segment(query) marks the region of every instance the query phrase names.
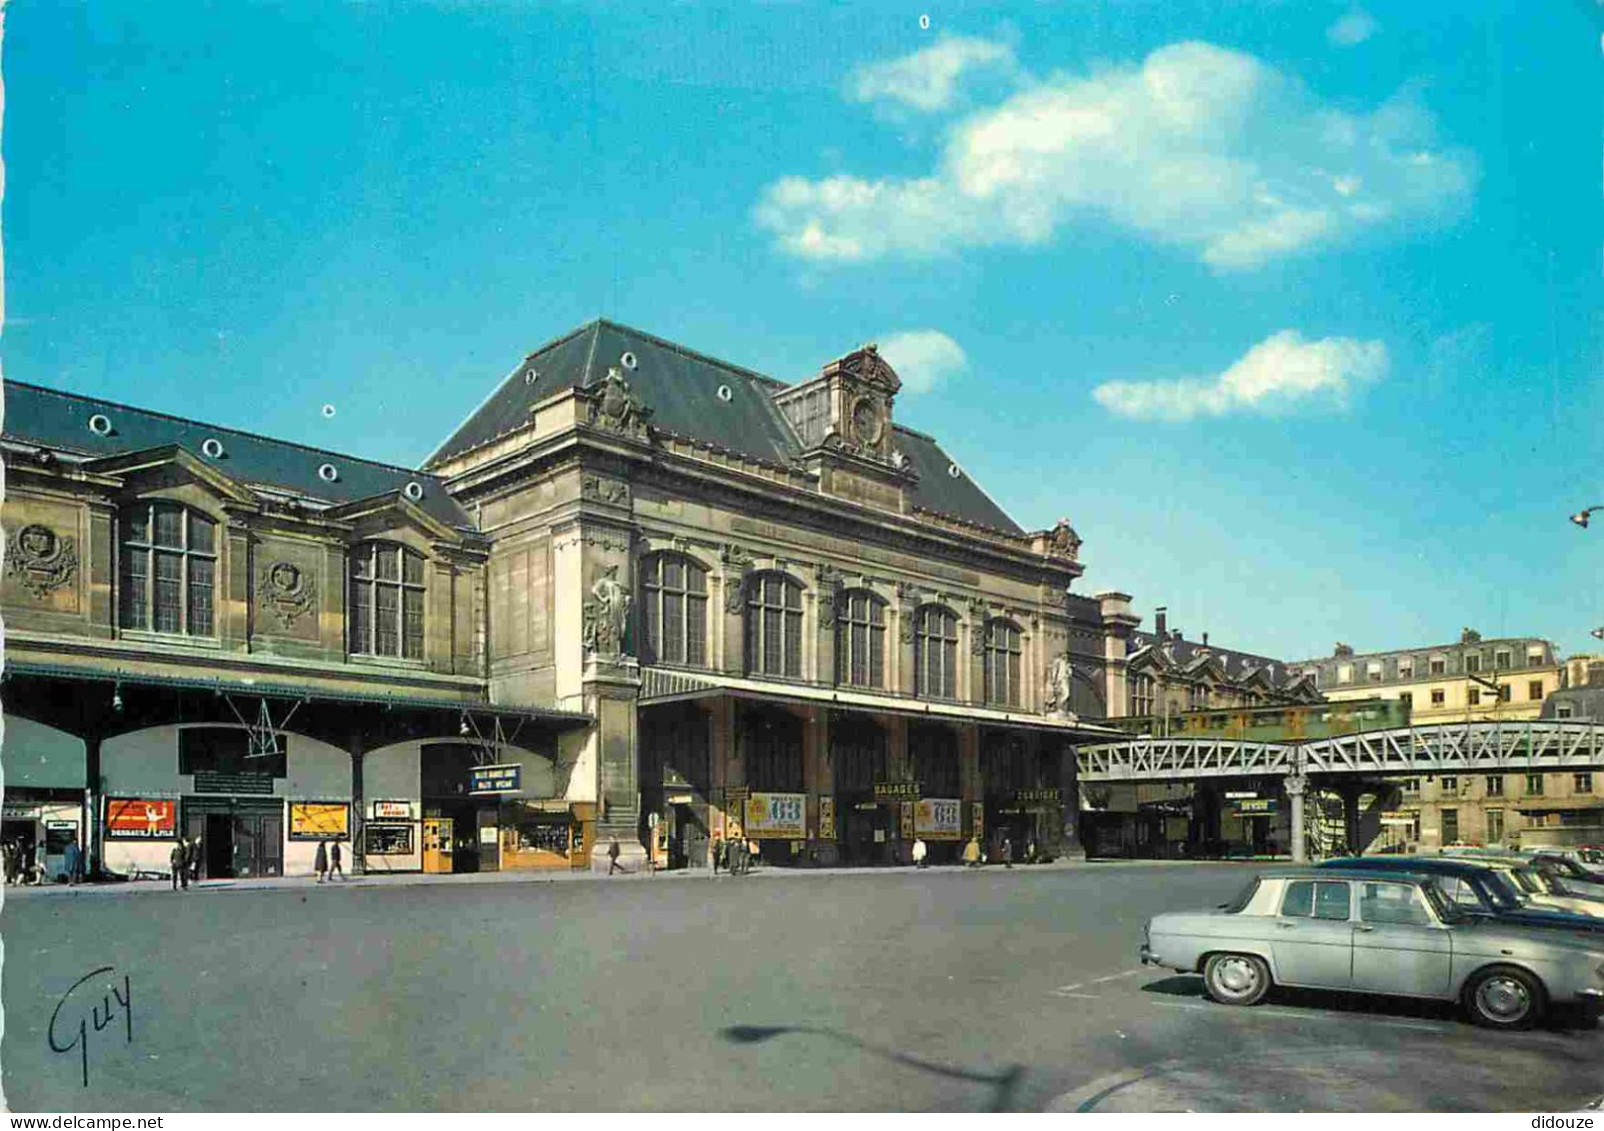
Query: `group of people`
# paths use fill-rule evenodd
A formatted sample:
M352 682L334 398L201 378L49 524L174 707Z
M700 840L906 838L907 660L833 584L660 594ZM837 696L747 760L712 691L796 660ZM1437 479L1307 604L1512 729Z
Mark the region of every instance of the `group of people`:
M47 874L46 847L43 841L38 841L31 853L20 841L6 841L0 848L0 855L3 859L5 884L10 885L37 885L45 882Z
M714 843L713 856L713 870L715 875L722 869L732 875L738 875L750 873L754 861L761 861L761 845L757 842L738 837L729 839L717 838Z
M176 841L169 855L172 890L186 890L192 880L198 883L201 858L200 851L201 841L199 837L192 839L181 835Z
M316 849L314 864L318 883L333 882L337 875L342 882L346 877L342 867L342 850L340 842L320 840Z

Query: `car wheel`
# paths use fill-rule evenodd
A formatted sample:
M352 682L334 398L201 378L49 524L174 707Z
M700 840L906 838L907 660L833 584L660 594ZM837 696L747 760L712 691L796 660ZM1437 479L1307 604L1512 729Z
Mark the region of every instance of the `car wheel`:
M1546 1004L1545 993L1539 980L1525 970L1508 966L1498 966L1479 971L1467 983L1464 993L1464 1002L1473 1023L1490 1028L1512 1030L1529 1028L1541 1017Z
M1222 1004L1250 1006L1258 1003L1267 995L1272 986L1270 972L1264 961L1256 956L1244 954L1227 953L1213 955L1207 960L1204 970L1204 984L1208 996Z

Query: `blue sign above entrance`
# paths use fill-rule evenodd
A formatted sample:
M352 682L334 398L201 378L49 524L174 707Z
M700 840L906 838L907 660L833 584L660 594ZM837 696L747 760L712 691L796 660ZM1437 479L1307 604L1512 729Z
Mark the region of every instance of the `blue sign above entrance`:
M521 790L521 764L501 764L473 767L470 771L470 794L517 792Z

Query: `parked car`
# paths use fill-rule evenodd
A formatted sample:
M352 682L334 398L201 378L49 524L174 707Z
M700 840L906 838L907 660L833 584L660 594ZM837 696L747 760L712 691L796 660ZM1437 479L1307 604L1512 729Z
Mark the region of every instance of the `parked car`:
M1534 930L1460 912L1431 877L1400 871L1310 868L1261 876L1233 902L1211 911L1162 913L1145 923L1140 962L1203 975L1205 990L1218 1003L1256 1005L1276 985L1459 1001L1475 1023L1502 1030L1530 1027L1550 1005L1574 1006L1595 1018L1604 1007L1604 943L1579 933Z
M1553 864L1525 855L1484 853L1473 856L1454 857L1458 859L1473 859L1487 862L1505 870L1530 901L1540 906L1556 907L1591 916L1604 917L1604 893L1596 895L1583 890L1584 885L1568 883L1561 871Z
M1594 898L1604 898L1604 873L1588 868L1576 857L1543 851L1532 853L1533 865L1558 875L1566 888L1573 893Z
M1551 907L1543 907L1527 902L1513 881L1494 863L1461 857L1417 856L1400 859L1395 857L1363 857L1326 860L1317 865L1321 869L1376 871L1399 871L1433 877L1446 896L1461 911L1474 916L1492 917L1505 924L1604 933L1604 919Z

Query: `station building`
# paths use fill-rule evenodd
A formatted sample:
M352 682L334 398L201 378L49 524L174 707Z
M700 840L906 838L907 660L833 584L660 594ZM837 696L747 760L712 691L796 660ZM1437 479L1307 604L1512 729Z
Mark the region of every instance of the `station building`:
M1025 531L931 438L894 419L900 379L872 346L852 351L792 385L610 322L596 321L525 357L419 470L392 466L7 380L4 429L6 566L0 597L7 627L4 837L60 851L73 835L109 870L162 872L175 835L197 837L208 876L307 872L318 839L344 840L359 868L434 871L604 865L612 839L629 866L706 867L718 837L749 837L773 863L898 863L916 836L952 857L964 839L1072 851L1079 835L1074 743L1110 736L1107 718L1127 713L1126 658L1137 622L1125 594L1077 595L1081 541L1070 525Z

